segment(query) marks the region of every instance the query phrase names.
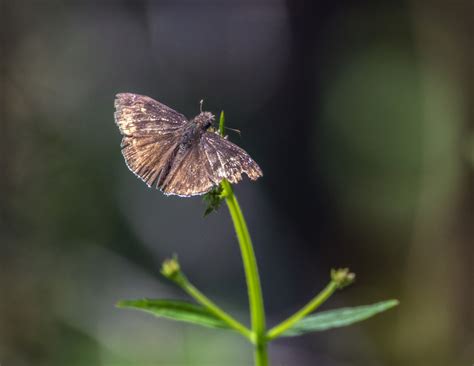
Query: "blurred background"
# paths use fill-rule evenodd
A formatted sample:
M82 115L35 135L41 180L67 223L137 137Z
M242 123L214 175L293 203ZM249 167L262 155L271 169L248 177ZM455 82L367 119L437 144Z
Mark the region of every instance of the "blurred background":
M161 261L176 252L187 275L201 290L244 322L248 321L245 283L238 247L226 207L204 219L201 198L177 199L149 189L125 167L119 148L121 138L113 118L115 93L130 92L149 95L192 118L199 112L199 99L205 99L204 108L217 114L224 108L228 126L241 130L242 136L230 132L230 139L246 149L264 170L264 177L253 184L246 180L235 188L248 221L258 257L269 324L273 325L299 308L328 282L330 268L347 266L357 273L357 283L329 299L323 309L366 304L398 297L400 307L354 326L275 342L270 346L272 365L371 366L434 366L471 365L474 360L474 328L473 221L474 215L473 0L349 1L257 0L209 1L110 0L104 1L2 0L1 16L0 273L0 363L6 366L251 365L251 347L235 335L152 318L146 314L113 308L121 298L183 298L182 293L158 274Z

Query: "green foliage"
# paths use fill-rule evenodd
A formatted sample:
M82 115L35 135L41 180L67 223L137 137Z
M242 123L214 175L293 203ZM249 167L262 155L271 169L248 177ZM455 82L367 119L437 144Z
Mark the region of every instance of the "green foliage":
M213 212L218 210L224 198L222 195L223 189L221 185L219 185L213 188L213 189L203 196L203 200L206 205L206 209L204 213L204 216L206 216Z
M388 300L369 305L331 310L317 313L317 314L309 316L301 320L292 327L284 332L281 336L284 337L297 336L312 332L323 331L339 327L348 326L354 323L365 320L377 314L385 311L398 305L398 300Z
M151 314L155 316L194 324L212 328L229 328L226 323L217 318L202 306L185 301L179 300L142 299L138 299L136 300L122 300L117 303L117 308L128 308L143 311Z

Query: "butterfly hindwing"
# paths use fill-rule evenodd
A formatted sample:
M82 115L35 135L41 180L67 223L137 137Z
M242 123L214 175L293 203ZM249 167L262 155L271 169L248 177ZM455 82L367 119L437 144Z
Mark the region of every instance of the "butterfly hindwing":
M217 185L224 179L228 180L232 183L236 183L242 179L242 174L247 174L250 179L254 180L263 175L259 167L244 150L213 132L204 132L200 138L198 143L191 144L187 147L178 149L171 168L167 177L160 187L166 195L173 194L181 196L190 196L204 194Z
M160 177L164 178L169 170L169 166L178 147L184 127L188 122L184 116L161 103L145 96L128 93L122 93L116 95L115 104L115 120L123 136L121 147L126 163L130 170L144 181L149 187L158 183Z
M156 186L162 178L166 176L172 162L174 158L175 152L178 148L179 144L179 137L171 134L167 135L162 135L137 138L131 137L124 137L122 141L122 153L125 159L127 165L132 172L143 180L149 187Z
M204 194L210 190L216 183L211 179L212 173L202 146L196 143L186 148L179 148L172 166L167 177L160 188L167 195L173 194L185 197Z

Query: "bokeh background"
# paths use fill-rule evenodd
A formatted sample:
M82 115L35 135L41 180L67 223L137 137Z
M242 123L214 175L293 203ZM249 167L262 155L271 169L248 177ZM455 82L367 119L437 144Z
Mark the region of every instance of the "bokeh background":
M201 198L184 199L168 197L148 188L127 170L119 150L120 136L113 119L113 98L117 92L133 92L151 96L191 117L199 112L199 99L205 99L205 110L226 112L228 126L242 130L241 137L231 132L229 138L246 149L262 167L265 176L253 184L247 180L235 187L249 224L259 262L269 324L274 324L295 311L327 283L330 267L348 266L358 275L356 284L332 297L323 308L366 304L397 297L401 306L356 326L274 342L270 348L273 365L370 366L438 366L471 365L474 360L474 328L473 221L474 215L473 0L351 1L259 0L208 1L110 0L106 1L2 0L1 16L0 273L0 363L6 366L251 365L251 347L236 335L155 319L149 315L113 308L118 299L141 297L183 298L179 290L158 275L161 261L176 252L186 273L199 288L243 321L247 321L246 291L239 251L226 208L204 219Z

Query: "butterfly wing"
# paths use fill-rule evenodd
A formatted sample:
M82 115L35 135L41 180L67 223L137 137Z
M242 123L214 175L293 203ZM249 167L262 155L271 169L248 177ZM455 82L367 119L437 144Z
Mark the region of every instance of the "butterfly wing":
M141 179L150 187L157 185L168 173L179 145L180 140L179 136L171 134L166 138L164 135L138 138L128 137L124 137L122 141L122 153L128 167L135 175Z
M161 183L160 188L166 195L176 195L184 197L199 195L206 193L217 183L211 179L212 175L212 171L202 146L198 143L194 143L187 147L179 149L174 159L173 164L165 180Z
M258 165L249 155L246 151L224 138L216 133L210 132L205 132L200 141L201 147L205 154L209 165L211 174L210 179L217 184L225 178L232 183L238 183L242 178L244 172L251 180L255 180L263 175L262 171Z
M116 111L115 114L115 121L119 128L122 135L135 137L164 134L175 131L177 129L181 128L188 122L185 116L181 114L161 103L149 97L141 95L129 93L121 93L116 95L115 104Z
M183 115L149 97L128 93L117 94L115 101L115 121L123 136L121 147L124 158L129 169L149 186L157 184L164 179L169 171L180 142L184 127L188 121Z
M199 141L185 148L180 148L174 159L173 164L167 177L160 186L163 192L168 195L191 196L204 194L217 185L224 179L228 180L232 183L236 183L242 179L243 172L248 175L250 179L254 180L263 175L262 171L255 161L241 148L225 139L215 133L209 132L204 132Z

